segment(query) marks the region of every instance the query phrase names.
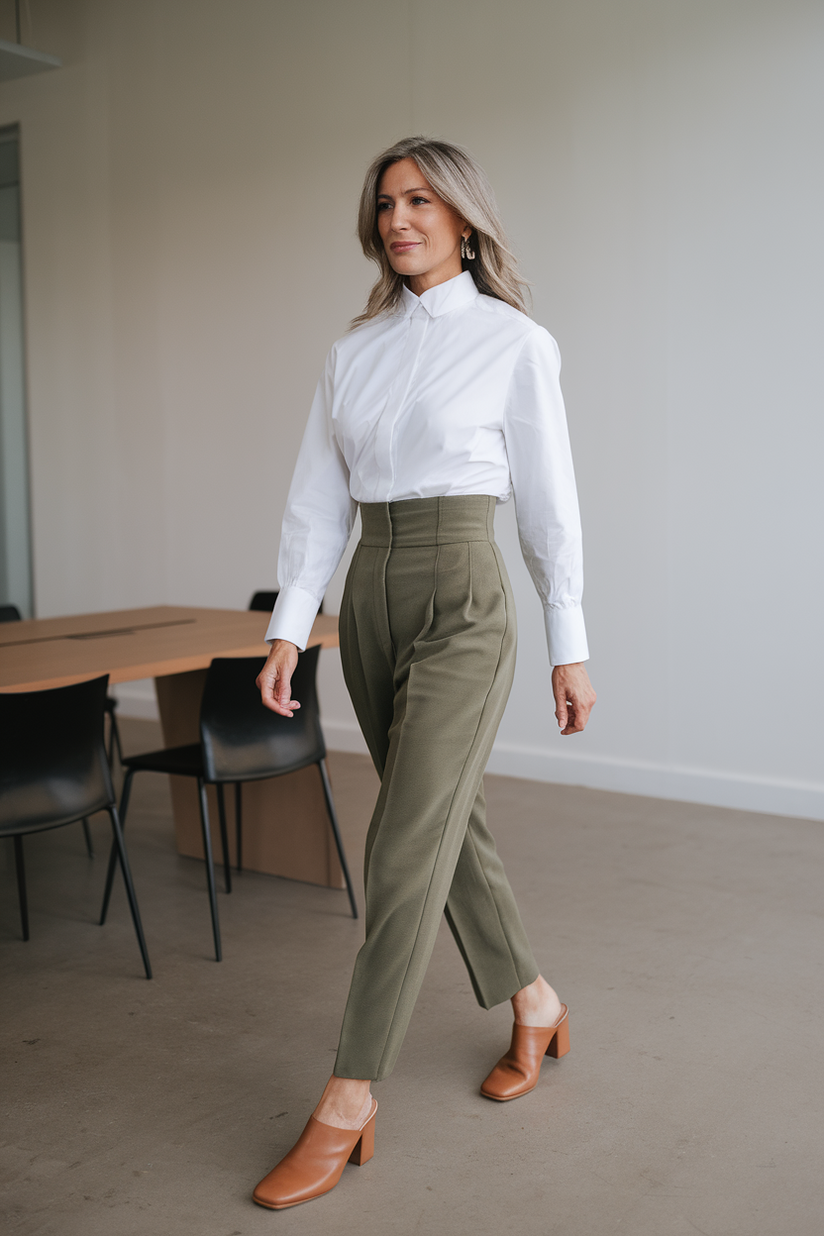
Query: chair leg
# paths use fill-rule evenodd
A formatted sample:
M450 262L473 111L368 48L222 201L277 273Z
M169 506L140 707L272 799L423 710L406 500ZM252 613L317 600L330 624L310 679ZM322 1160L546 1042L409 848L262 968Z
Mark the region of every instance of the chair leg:
M103 900L99 925L104 925L106 918L113 886L117 857L117 844L113 841L110 853ZM122 790L119 816L121 828L125 829L126 816L128 808L131 787L134 770L128 768Z
M214 871L208 812L208 803L205 782L199 776L198 783L203 839L206 864L207 880L211 911L216 961L222 961L222 954Z
M83 818L82 822L84 834L88 857L92 859L95 857L93 845L88 820L87 818Z
M152 979L152 973L129 864L124 841L122 829L116 808L113 806L108 809L114 835L114 843L123 874L131 913L143 961L147 979Z
M235 825L236 847L236 869L239 874L242 870L242 783L236 781L235 786Z
M218 803L219 821L224 870L225 890L227 894L231 893L231 869L228 850L228 838L225 806L224 787L222 783L216 783Z
M353 918L357 919L358 915L357 907L348 866L346 859L335 810L325 759L318 761L327 809L339 859L343 873L348 894Z
M109 766L113 771L114 765L114 753L116 748L118 757L118 761L122 764L123 754L119 728L115 712L109 714L110 720L109 748L107 753Z
M19 904L23 941L29 941L29 926L23 848L22 835L15 835L13 839L15 856Z

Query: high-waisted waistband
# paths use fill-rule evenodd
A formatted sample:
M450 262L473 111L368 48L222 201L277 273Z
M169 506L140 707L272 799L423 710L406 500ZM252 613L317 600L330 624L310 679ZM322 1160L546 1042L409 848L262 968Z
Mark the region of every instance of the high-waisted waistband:
M493 541L493 524L496 498L484 495L458 495L450 496L410 499L385 503L361 503L360 510L362 525L361 545L371 547L411 548L474 541Z

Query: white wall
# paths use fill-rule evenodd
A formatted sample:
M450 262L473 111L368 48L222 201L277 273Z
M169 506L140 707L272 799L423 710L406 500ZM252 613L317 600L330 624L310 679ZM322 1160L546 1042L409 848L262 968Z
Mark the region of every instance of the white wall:
M33 0L38 47L65 56L64 70L0 86L0 123L21 121L37 603L40 615L163 602L242 606L253 589L272 585L281 505L324 351L361 304L371 276L354 240L354 209L363 167L380 147L414 130L443 135L469 145L490 173L524 269L534 285L535 315L560 341L588 552L586 606L599 702L587 734L564 740L555 733L538 603L518 554L511 509L499 511L499 530L520 607L519 675L491 765L495 771L790 814L824 817L821 708L822 361L822 168L824 8L815 0L325 0L141 0ZM358 743L335 653L324 666L325 726L332 746Z

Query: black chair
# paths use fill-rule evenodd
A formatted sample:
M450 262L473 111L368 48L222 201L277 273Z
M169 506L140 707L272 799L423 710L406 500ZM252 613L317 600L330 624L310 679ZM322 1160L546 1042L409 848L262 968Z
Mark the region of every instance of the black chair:
M265 612L270 613L273 609L279 593L278 589L273 591L259 591L254 593L248 607L249 611ZM323 602L321 602L318 612L323 614Z
M118 701L113 697L107 694L105 704L105 711L109 718L109 743L107 752L109 765L113 768L114 751L116 746L119 759L122 763L122 748L118 726L115 714ZM10 604L0 605L0 623L16 622L21 620L21 614L17 606ZM94 850L88 820L84 818L82 824L87 851L89 858L94 858Z
M147 977L151 979L151 969L116 805L115 794L103 738L105 701L108 676L60 688L31 692L0 694L0 834L13 838L23 939L29 940L28 914L22 836L74 823L99 811L107 811L112 824L114 852L120 857L132 917Z
M357 908L334 806L325 760L326 750L320 723L315 677L320 647L316 645L300 655L293 679L293 693L302 706L288 719L263 707L255 681L263 665L264 658L215 658L208 669L200 713L201 742L124 758L126 773L121 801L121 819L125 822L133 775L142 770L197 778L203 839L216 959L220 962L222 953L206 790L207 784L216 786L226 890L231 893L231 873L228 855L224 785L235 785L237 856L238 871L242 865L241 787L244 782L268 779L317 764L331 827L345 881L353 918L357 918ZM112 849L100 922L105 922L117 854Z
M248 611L265 612L271 613L278 596L278 590L272 591L258 591L253 594L248 607Z

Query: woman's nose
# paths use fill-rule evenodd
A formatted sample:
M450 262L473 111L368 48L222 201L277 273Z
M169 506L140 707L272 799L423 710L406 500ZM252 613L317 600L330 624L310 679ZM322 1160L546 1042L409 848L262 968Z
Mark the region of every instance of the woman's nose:
M393 211L391 221L391 226L393 231L407 230L409 225L404 207L400 206L396 206Z

